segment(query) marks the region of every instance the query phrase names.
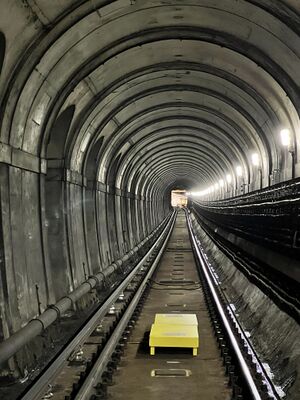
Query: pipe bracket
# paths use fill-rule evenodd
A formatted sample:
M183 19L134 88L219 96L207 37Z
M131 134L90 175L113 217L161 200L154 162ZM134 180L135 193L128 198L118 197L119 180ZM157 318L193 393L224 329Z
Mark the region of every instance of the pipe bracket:
M96 286L99 286L100 285L100 281L98 277L95 275L91 275L90 274L89 279L94 279L96 283Z
M38 318L33 318L35 319L31 319L28 323L27 325L28 325L33 322L35 321L39 322L42 326L42 331L45 331L46 328L43 322L43 321Z
M57 317L60 321L61 317L61 311L55 304L52 304L48 305L47 309L54 309L52 310L56 311L57 315Z

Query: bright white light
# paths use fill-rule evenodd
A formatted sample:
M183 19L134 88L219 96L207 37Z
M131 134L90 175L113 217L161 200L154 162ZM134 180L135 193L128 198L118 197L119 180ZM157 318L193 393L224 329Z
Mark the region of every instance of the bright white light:
M202 197L207 194L207 190L201 190L203 191L194 192L190 192L190 195L196 197Z
M289 146L290 144L291 139L290 137L290 133L289 129L282 129L280 132L282 144L284 146Z
M237 176L241 177L243 174L242 167L241 166L237 166L236 169Z
M224 180L222 179L220 180L219 181L219 186L222 187L224 186Z
M232 181L232 176L229 174L227 174L226 177L227 182L230 184Z
M253 153L251 157L252 158L252 162L254 166L258 166L260 162L258 153Z
M214 186L215 190L218 190L219 188L219 183L216 183Z

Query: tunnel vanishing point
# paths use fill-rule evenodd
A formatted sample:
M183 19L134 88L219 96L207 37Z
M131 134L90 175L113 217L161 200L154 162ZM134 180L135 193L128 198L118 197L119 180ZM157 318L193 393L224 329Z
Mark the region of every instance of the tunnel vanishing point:
M300 399L300 331L299 327L300 237L300 0L0 0L0 364L0 398L15 399L24 385L31 381L55 353L68 342L76 330L124 279L147 252L166 226L172 215L171 194L174 189L184 191L188 199L187 215L202 246L220 276L230 303L235 305L241 326L248 331L257 354L272 373L275 383L286 399Z

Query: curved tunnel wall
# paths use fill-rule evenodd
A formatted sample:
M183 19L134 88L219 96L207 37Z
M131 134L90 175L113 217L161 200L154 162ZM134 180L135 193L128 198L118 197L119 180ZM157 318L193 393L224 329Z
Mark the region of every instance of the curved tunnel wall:
M24 6L22 2L12 0L9 7L1 5L0 29L4 36L0 36L0 65L3 58L0 86L1 112L1 243L1 334L6 338L39 312L131 249L154 229L170 211L170 191L176 187L199 191L231 174L233 181L227 196L237 195L292 178L291 153L294 161L295 177L300 175L299 150L300 141L299 110L299 48L299 10L294 2L286 0L279 9L267 1L234 1L192 0L185 2L152 0L142 1L117 0L113 1L49 2L39 0ZM282 147L279 134L282 128L289 129L291 136L291 148ZM260 167L251 165L252 152L258 153ZM235 175L238 164L243 170L242 178Z

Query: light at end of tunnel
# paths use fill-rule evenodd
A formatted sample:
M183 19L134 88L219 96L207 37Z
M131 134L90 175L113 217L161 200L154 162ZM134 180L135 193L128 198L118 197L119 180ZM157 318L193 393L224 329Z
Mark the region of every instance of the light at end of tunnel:
M230 184L232 181L232 176L229 174L227 174L226 177L227 182Z
M222 179L220 180L219 181L219 185L220 187L224 187L224 180Z
M252 161L252 164L255 166L259 166L260 162L258 153L253 153L251 157Z
M290 133L289 129L282 129L280 132L282 145L287 147L290 146L291 137L290 139Z
M183 207L187 205L187 194L185 190L177 189L171 191L171 205L174 207Z
M237 176L241 177L243 174L242 167L241 166L237 166L236 169Z
M218 190L219 186L219 183L216 183L214 186L215 190Z

